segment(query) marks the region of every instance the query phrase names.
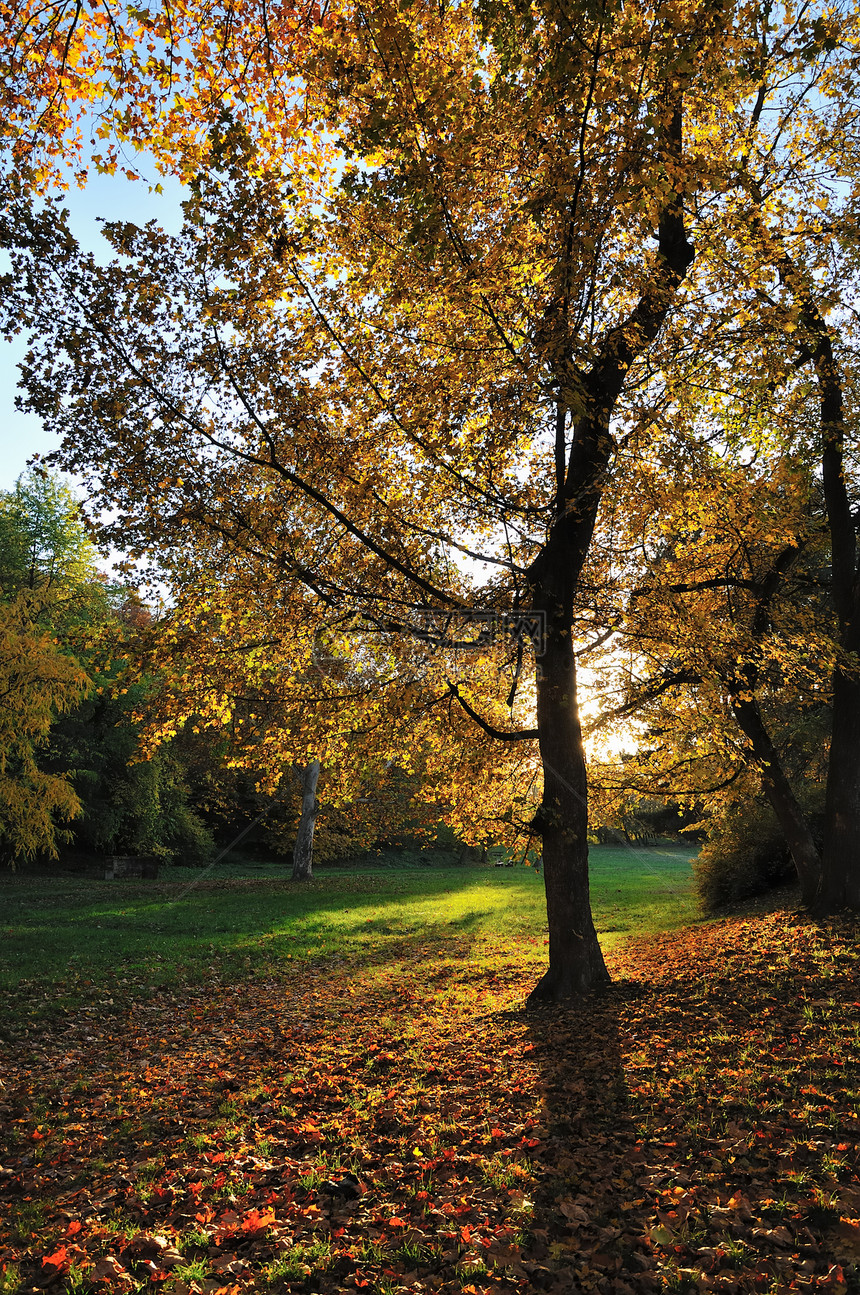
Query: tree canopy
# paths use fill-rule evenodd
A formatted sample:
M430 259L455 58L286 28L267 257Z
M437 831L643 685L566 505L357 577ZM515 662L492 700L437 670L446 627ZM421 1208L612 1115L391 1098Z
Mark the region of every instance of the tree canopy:
M577 696L577 660L607 629L598 591L634 570L612 543L612 492L635 498L659 453L684 497L689 445L707 445L742 469L768 440L808 464L818 455L842 630L835 685L847 694L842 716L856 716L852 601L858 596L844 404L851 371L847 337L827 321L848 310L853 283L858 23L854 6L786 8L700 4L432 6L331 8L288 49L302 106L256 120L228 107L210 127L205 151L193 150L194 176L180 237L123 224L107 229L116 257L106 268L81 255L52 206L40 213L12 194L3 231L14 261L5 305L10 328L31 325L36 340L23 370L28 406L64 437L57 461L85 477L96 508L111 510L105 534L135 554L168 555L220 543L231 556L234 588L303 589L312 623L353 616L364 630L421 640L431 616L474 625L476 616L535 631L536 659L514 636L504 669L472 679L467 657L450 657L444 683L452 706L502 743L538 741L544 797L532 824L546 862L550 967L538 995L575 996L606 979L587 899L587 783ZM251 98L273 83L266 40L245 67ZM844 819L860 770L846 755L847 786L834 792L833 822ZM679 503L668 496L657 528L673 526ZM276 158L270 143L279 131L297 145Z

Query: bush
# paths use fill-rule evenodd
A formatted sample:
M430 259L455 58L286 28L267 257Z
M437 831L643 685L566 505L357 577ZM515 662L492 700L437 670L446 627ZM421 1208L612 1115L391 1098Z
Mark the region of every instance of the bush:
M736 803L729 812L710 822L708 840L701 850L693 866L697 890L704 909L710 912L729 904L755 896L796 878L796 872L783 836L770 806L763 800L753 799L742 805Z

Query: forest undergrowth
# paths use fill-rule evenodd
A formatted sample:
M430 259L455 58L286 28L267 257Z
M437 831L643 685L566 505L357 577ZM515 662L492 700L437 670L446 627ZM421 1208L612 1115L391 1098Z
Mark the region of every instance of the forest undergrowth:
M544 953L536 941L511 939L478 950L465 934L441 942L406 939L377 956L329 957L286 967L279 977L176 987L125 1000L103 987L89 1004L10 1036L4 1050L0 1165L0 1290L45 1292L136 1291L183 1295L269 1291L502 1295L531 1292L786 1291L860 1291L860 1181L858 1171L860 996L855 925L837 921L823 927L785 911L756 914L633 941L611 950L612 989L576 1009L521 1007Z

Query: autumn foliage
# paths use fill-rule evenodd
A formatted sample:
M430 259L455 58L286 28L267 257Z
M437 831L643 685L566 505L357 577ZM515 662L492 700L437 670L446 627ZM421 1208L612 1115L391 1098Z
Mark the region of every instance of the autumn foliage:
M853 927L819 928L786 913L747 917L634 943L611 956L616 988L579 1009L521 1013L518 1005L541 952L530 941L512 942L470 963L468 941L438 944L421 935L364 959L326 958L284 973L283 979L160 991L142 999L102 987L74 1014L11 1035L1 1100L8 1132L0 1173L6 1289L174 1292L248 1291L501 1292L848 1291L856 1286L860 1236L854 1053L860 1020Z

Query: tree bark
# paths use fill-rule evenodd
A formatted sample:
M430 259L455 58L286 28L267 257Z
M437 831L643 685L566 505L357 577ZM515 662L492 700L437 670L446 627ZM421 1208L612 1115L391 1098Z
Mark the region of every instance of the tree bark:
M821 879L821 858L804 813L785 774L781 761L763 721L757 703L753 700L733 701L733 710L739 726L750 742L754 759L759 771L763 789L776 817L790 852L800 881L803 903L813 906L818 896Z
M299 881L313 879L313 839L318 805L316 791L320 770L320 762L315 758L305 766L302 772L302 808L294 847L292 880Z
M548 632L545 654L539 663L537 698L539 742L544 774L543 798L535 826L541 836L549 931L549 968L530 994L529 1003L578 998L610 981L593 923L590 904L587 832L588 821L586 767L577 702L576 667L570 633L555 627Z
M825 803L825 835L821 886L813 906L814 911L823 914L845 908L860 911L860 679L837 668L833 682L833 723Z
M843 655L833 674L833 725L829 757L825 805L825 835L819 887L812 908L819 915L846 907L860 911L860 713L860 572L858 568L856 522L846 481L845 443L846 431L844 379L835 355L832 332L815 299L813 287L786 251L784 241L775 242L759 214L753 221L778 271L782 285L791 293L809 342L802 342L801 359L812 363L817 378L822 446L821 467L831 551L832 596L839 623L839 644ZM753 189L759 202L762 194Z
M820 890L813 908L818 912L830 912L845 907L860 910L860 857L857 838L860 833L860 676L857 669L860 656L860 576L858 572L855 522L845 477L845 419L842 376L835 359L830 331L809 293L803 301L803 321L814 329L818 339L813 358L819 386L823 448L822 473L831 545L833 596L839 621L840 643L844 656L833 675L833 721L825 804L825 839Z
M548 361L554 369L560 394L556 417L556 494L549 536L527 574L534 609L545 616L545 652L537 663L537 724L544 778L543 800L533 827L542 837L549 934L549 968L529 997L529 1002L576 999L610 981L591 916L588 869L586 768L578 707L574 636L574 609L579 582L591 542L614 445L610 425L631 367L656 338L695 255L685 231L682 187L677 186L659 216L657 252L636 304L626 319L607 331L591 367L586 373L573 366L574 345L568 331L568 303L563 300L544 336ZM666 117L662 147L664 165L670 170L682 160L682 105L680 96ZM573 433L566 463L564 430L571 403L564 390L576 392Z

